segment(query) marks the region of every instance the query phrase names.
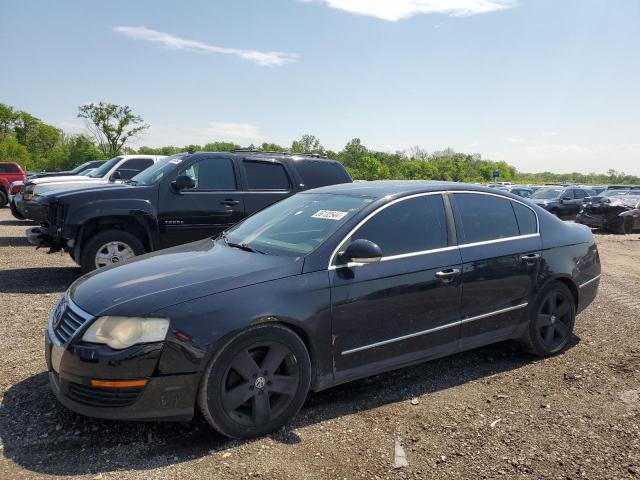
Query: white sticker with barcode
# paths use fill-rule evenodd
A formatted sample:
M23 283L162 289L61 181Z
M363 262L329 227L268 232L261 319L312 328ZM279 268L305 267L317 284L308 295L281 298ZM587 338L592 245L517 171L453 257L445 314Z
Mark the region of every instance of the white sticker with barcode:
M316 218L334 220L340 220L348 214L348 212L339 211L325 210L320 210L311 216L312 218Z

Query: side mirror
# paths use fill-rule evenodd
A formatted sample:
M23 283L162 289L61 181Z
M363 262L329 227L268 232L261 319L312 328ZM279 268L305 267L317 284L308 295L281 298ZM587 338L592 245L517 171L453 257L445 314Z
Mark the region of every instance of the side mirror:
M195 181L192 177L185 175L180 175L174 179L171 183L172 188L177 192L188 189L194 188L196 185Z
M109 180L112 182L119 180L122 180L122 177L120 172L119 171L116 171L110 176Z
M340 261L347 263L351 262L360 263L374 263L380 261L383 255L381 248L375 243L365 239L359 239L354 241L348 246L344 252L340 253Z

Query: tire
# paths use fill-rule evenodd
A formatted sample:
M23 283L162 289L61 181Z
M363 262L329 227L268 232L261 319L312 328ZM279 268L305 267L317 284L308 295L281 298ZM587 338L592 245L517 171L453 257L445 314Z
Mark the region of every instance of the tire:
M86 242L80 253L80 264L83 273L87 273L99 268L97 261L97 256L99 252L103 252L102 257L111 259L110 264L118 263L134 256L140 255L146 252L142 242L135 236L125 231L113 229L114 230L105 230L97 233ZM112 250L110 246L115 246ZM125 248L120 251L120 247Z
M575 323L576 309L574 298L567 286L558 282L552 282L541 291L533 306L530 310L530 318L527 330L522 340L526 348L533 354L540 357L547 357L555 355L565 349L571 337Z
M17 209L14 202L12 200L9 204L11 212L14 218L18 219L19 220L24 220L25 218L24 216L20 214L20 213Z
M263 324L248 329L240 333L227 342L215 355L204 372L198 396L198 406L204 417L215 430L229 438L243 438L267 434L287 423L297 414L306 399L311 379L311 362L305 345L298 335L285 326L274 324Z
M620 233L625 234L632 234L634 229L634 219L633 217L629 217L625 219L624 219L623 223L620 228Z
M0 208L1 208L5 207L8 203L8 197L7 193L2 190L0 190Z

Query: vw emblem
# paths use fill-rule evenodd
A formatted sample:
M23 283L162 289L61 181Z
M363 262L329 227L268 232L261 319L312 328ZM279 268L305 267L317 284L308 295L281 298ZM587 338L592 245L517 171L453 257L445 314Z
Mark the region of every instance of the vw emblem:
M258 389L263 389L266 383L264 377L258 377L255 381L255 387Z

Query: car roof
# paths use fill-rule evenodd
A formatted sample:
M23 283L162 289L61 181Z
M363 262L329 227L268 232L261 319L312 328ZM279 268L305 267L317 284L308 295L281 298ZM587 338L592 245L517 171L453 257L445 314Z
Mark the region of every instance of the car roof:
M175 155L186 155L191 158L216 156L228 158L233 157L252 159L258 159L271 160L276 159L280 161L303 161L307 160L340 163L335 160L315 154L296 153L286 152L269 152L249 150L233 150L229 151L203 151L179 153Z
M339 194L359 196L364 196L374 198L382 198L388 196L399 196L438 191L467 191L482 192L503 195L512 199L514 197L507 191L476 185L455 182L439 181L411 180L380 180L376 181L370 181L331 185L309 190L301 193L318 193Z

